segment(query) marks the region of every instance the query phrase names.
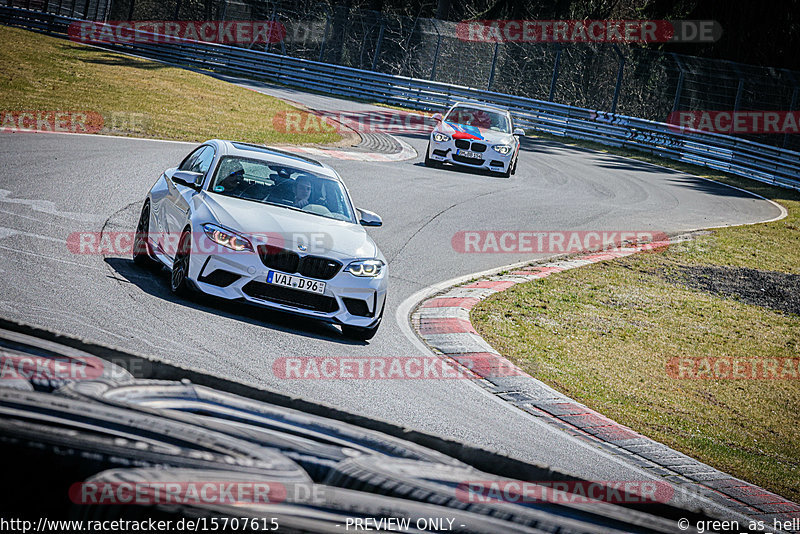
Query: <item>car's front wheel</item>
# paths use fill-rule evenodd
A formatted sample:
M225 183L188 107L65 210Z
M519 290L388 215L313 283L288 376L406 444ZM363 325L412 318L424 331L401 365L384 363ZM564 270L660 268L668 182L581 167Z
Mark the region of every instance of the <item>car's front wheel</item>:
M425 154L425 156L424 163L426 167L436 168L440 167L440 163L430 158L430 155L429 157L431 147L430 146L430 141L429 141Z
M191 292L191 283L188 278L191 254L191 234L187 229L181 235L172 268L170 289L175 295L188 296Z

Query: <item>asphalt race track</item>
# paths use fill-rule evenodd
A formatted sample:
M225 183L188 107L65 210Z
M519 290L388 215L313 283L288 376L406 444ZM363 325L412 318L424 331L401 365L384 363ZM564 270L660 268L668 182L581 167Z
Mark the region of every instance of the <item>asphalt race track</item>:
M0 134L0 316L139 352L361 414L456 439L597 480L642 480L643 472L537 421L463 380L283 380L273 375L272 362L283 356L418 356L419 348L406 337L395 319L396 308L409 296L431 284L538 256L511 254L460 254L452 249L451 237L462 230L655 230L671 233L721 225L757 222L779 216L776 206L748 194L677 172L618 157L549 142L525 140L517 174L510 179L422 166L422 156L407 161L386 163L326 159L343 176L357 205L381 214L385 226L370 231L389 261L390 279L389 299L381 329L370 343L349 342L333 327L252 308L206 300L186 301L170 295L166 270L158 276L134 266L130 256L73 255L64 242L72 231L133 231L144 196L161 171L178 163L191 149L191 144L90 136L47 134ZM281 89L281 96L321 108L339 105L332 99ZM424 135L403 136L421 155L428 141ZM348 103L352 110L387 109Z

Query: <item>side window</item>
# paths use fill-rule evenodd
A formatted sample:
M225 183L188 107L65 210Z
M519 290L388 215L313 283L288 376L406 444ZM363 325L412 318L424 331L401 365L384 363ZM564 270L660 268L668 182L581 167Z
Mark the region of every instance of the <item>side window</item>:
M179 168L179 170L183 170L205 174L209 169L214 157L214 149L209 146L204 146L197 149L186 158Z
M197 159L200 154L206 147L200 147L194 151L188 156L184 160L179 167L179 170L188 171L192 170L192 167L195 163Z
M213 148L209 146L205 146L199 154L193 167L191 170L201 173L204 175L208 172L214 157L215 153Z

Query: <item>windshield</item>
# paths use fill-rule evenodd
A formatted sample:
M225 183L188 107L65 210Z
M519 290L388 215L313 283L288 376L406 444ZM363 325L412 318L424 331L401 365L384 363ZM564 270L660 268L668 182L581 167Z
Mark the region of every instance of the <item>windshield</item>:
M492 130L504 133L511 133L511 126L508 117L503 113L468 107L456 107L449 112L445 120L452 123Z
M299 210L332 219L354 222L351 206L345 189L338 180L309 172L264 161L231 156L226 156L220 161L209 189L213 192L222 195Z

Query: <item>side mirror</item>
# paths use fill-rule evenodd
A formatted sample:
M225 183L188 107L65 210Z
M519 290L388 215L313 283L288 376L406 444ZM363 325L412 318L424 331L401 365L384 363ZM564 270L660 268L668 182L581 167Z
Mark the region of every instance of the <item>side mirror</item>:
M434 113L431 118L435 121L440 122L444 119L440 113Z
M382 221L380 217L376 214L372 212L363 209L357 208L359 216L359 222L362 226L366 226L377 227L382 226Z
M172 175L173 182L178 183L195 189L199 189L202 186L203 174L198 172L177 170Z
M520 128L515 128L513 131L513 135L518 136L525 136L525 132L524 129Z

